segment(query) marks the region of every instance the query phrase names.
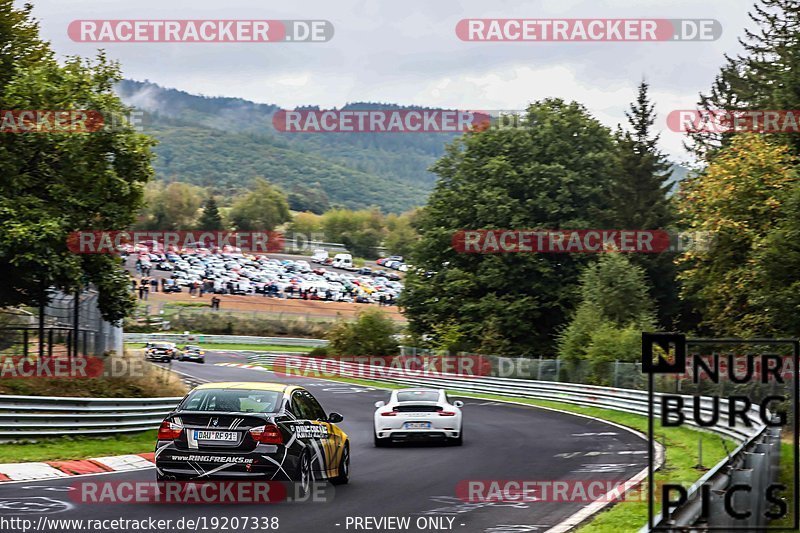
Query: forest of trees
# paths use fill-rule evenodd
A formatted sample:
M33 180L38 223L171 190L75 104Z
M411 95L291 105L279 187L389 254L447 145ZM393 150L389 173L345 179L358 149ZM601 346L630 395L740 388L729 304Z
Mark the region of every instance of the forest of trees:
M798 136L785 134L729 133L725 135L697 133L689 140L701 171L681 183L677 193L669 196L669 165L657 147L658 137L653 128L657 114L643 82L627 114L627 123L614 132L603 126L579 103L550 98L530 104L520 128L467 134L452 144L433 168L439 179L430 200L417 216L421 238L411 258L419 268L410 273L402 300L414 334L436 337L445 334L459 349L518 355L561 355L569 360L638 360L641 330L677 330L711 335L800 336L800 182L798 178ZM800 0L759 0L750 14L758 29L744 33L742 55L727 59L710 92L700 96L699 109L799 109ZM454 231L485 228L554 229L609 228L708 231L716 237L711 252L639 254L460 254L449 245Z

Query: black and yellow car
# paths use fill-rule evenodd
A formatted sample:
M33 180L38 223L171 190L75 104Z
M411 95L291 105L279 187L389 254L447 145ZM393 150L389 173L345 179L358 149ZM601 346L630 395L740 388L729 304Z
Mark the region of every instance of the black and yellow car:
M308 492L312 480L328 479L336 485L349 482L350 453L348 436L335 425L344 419L339 413L326 413L311 393L299 386L258 382L206 383L192 390L165 419L159 428L155 452L157 480L269 480L298 482L302 493Z

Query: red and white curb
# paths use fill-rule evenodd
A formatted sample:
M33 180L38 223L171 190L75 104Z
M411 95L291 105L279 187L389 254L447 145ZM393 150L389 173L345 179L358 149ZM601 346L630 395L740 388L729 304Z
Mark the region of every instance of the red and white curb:
M241 363L234 363L225 362L221 363L216 363L215 366L220 366L231 367L251 369L265 371L269 372L267 369L261 366Z
M140 470L154 467L154 453L144 453L92 458L87 459L21 463L10 463L0 464L0 482L19 481L30 481L62 478L79 475L96 474L124 471Z

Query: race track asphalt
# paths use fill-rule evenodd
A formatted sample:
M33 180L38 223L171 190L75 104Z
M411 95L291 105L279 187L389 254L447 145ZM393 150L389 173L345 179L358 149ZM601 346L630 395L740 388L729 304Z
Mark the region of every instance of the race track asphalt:
M605 480L624 481L646 467L646 442L637 435L605 422L532 407L464 398L464 446L425 445L374 448L372 436L373 402L387 399L388 391L357 385L320 380L294 378L290 381L307 387L328 412L335 411L345 415L340 427L348 434L351 442L351 480L349 485L323 488L327 502L312 501L254 505L207 505L142 503L93 504L76 502L73 485L78 481L154 481L154 469L35 482L0 483L0 517L23 517L37 521L41 515L49 519L167 519L207 517L279 517L279 531L291 533L322 533L342 531L398 531L390 528L356 529L346 521L358 517L410 517L410 527L402 531L443 531L497 533L545 532L585 506L587 502L509 502L467 503L456 498L456 485L463 480ZM207 381L288 381L269 372L214 365L220 362L247 362L244 353L208 352L206 365L186 362L173 362L174 369ZM415 522L421 518L441 519L446 529L438 529L430 523L418 529ZM63 532L75 530L67 527L54 528L51 521L48 531ZM255 531L254 527L240 525L237 531ZM165 533L179 530L174 527L159 530ZM446 527L452 517L452 530Z

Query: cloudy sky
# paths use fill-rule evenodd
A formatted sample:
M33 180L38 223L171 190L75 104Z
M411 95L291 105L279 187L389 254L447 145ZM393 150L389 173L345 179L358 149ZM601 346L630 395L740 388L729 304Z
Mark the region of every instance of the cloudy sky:
M104 43L109 55L121 62L125 76L208 96L233 96L289 108L306 103L335 108L354 101L372 101L466 109L521 109L534 100L555 96L580 101L599 119L611 127L624 120L623 111L633 98L636 85L644 77L650 84L660 117L657 125L666 131L665 118L670 109L693 109L699 91L707 90L725 55L739 52L738 38L750 22L746 15L754 0L459 0L249 0L135 0L32 0L43 34L60 54L94 55L99 44L71 42L66 26L75 19L325 19L334 23L335 37L328 43ZM456 37L455 24L462 18L686 18L719 20L723 29L721 38L715 42L579 43L506 42L502 43L463 42ZM680 134L664 131L661 147L676 160L687 160Z

